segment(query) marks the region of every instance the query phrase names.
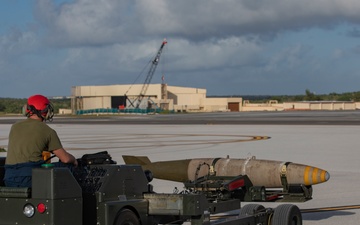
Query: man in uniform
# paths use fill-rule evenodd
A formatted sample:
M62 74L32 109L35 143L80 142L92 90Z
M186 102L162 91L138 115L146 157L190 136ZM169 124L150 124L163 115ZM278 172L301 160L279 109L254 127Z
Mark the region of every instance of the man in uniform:
M27 119L16 123L12 125L9 135L8 151L5 164L5 172L4 181L6 186L13 187L31 187L32 168L39 167L44 163L42 156L43 151L48 151L56 155L62 163L77 166L77 161L75 157L64 149L56 132L44 122L48 120L51 121L54 114L52 105L46 97L42 95L34 95L30 97L29 96L26 107L26 113Z

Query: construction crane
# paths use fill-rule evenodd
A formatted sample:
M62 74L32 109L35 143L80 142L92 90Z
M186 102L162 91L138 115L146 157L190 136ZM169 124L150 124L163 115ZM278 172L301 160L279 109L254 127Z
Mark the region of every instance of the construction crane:
M154 59L152 60L150 69L149 70L147 74L146 78L144 82L141 90L140 93L132 103L131 103L134 107L133 102L136 102L135 108L139 108L140 105L143 99L144 98L150 83L155 72L157 66L159 62L162 51L164 47L167 43L167 41L168 40L164 39Z

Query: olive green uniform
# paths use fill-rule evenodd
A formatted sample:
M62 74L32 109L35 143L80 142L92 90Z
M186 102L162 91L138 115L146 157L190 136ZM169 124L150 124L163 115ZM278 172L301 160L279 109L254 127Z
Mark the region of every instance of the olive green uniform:
M37 162L42 160L42 151L51 151L62 148L62 145L56 131L49 127L46 123L33 119L28 118L26 120L15 123L11 128L9 136L8 151L6 161L6 165L12 165L20 163L33 162Z

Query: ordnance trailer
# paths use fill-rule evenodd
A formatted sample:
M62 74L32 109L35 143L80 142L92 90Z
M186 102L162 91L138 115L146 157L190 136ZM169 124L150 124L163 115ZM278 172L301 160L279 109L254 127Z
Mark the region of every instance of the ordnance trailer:
M64 167L53 167L33 168L32 188L10 187L5 187L2 181L4 173L4 167L5 158L0 158L0 225L129 225L180 224L187 222L194 224L225 224L248 225L302 225L302 219L300 211L296 205L288 204L282 204L274 209L266 208L259 204L248 204L240 209L240 200L235 198L221 199L208 198L206 194L201 192L163 194L154 192L151 183L151 172L142 170L140 165L118 165L111 160L92 160L84 162L80 162L80 166L74 171Z

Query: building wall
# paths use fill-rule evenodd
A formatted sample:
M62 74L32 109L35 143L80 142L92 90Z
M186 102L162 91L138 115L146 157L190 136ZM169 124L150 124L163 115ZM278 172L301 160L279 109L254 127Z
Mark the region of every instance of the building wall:
M149 98L159 106L161 105L165 105L167 109L182 112L201 112L224 111L230 111L229 106L229 102L233 105L239 104L239 111L271 111L294 110L353 110L360 109L360 103L350 102L327 102L323 101L313 102L287 102L280 104L275 101L269 101L268 103L260 104L255 104L245 101L242 105L242 98L206 98L206 89L172 86L166 86L165 90L167 90L167 99L161 99L161 84L149 84L146 94L146 98ZM111 100L112 96L124 96L125 94L131 99L135 99L140 93L143 84L136 84L134 85L115 85L93 86L78 86L72 87L72 108L73 114L76 110L87 109L111 108ZM141 107L146 105L145 100L144 103Z
M250 103L247 99L245 102L244 100L242 111L283 111L284 109L284 104L278 102L274 100L271 100L266 103Z
M310 106L309 102L284 102L283 105L284 110L310 110Z
M161 100L161 84L150 84L146 93L146 98L149 98L159 106L165 103L167 104L169 110L193 112L204 111L226 111L228 108L228 101L237 102L241 105L241 98L206 98L206 89L184 87L172 86L167 86L167 100ZM143 85L139 84L137 85L118 85L96 86L78 86L72 87L72 100L73 98L72 106L74 111L79 110L106 108L111 108L111 96L124 96L125 94L131 99L135 98L139 95Z
M210 112L215 111L228 111L227 100L226 98L205 98L204 100L203 98L204 111Z
M124 96L125 94L130 97L135 97L139 95L143 86L142 84L135 84L133 85L114 85L92 86L76 86L72 87L72 96L84 97L107 96ZM149 84L147 91L146 90L146 95L151 96L161 96L161 84L151 84L150 86Z
M282 103L285 105L283 106L285 110L355 110L356 108L356 103L354 102L339 102L333 101L335 102L331 102L323 101L325 102L319 101L315 101L317 102L290 102Z
M173 86L169 86L167 87L168 99L173 99L173 110L178 111L196 111L200 110L204 107L202 103L204 98L206 98L206 89L193 88L183 87Z
M142 84L136 84L132 85L114 85L92 86L76 86L72 87L72 111L81 110L93 109L106 108L111 108L111 96L123 96L126 94L131 101L135 99L140 93L143 86ZM151 99L155 102L160 98L161 94L161 84L153 84L148 86L146 93L147 96L151 96Z
M180 110L184 111L199 110L204 107L202 103L204 98L202 94L198 94L182 93L174 93L174 94L176 97L176 104L174 104L174 110Z
M59 111L59 115L69 115L73 112L71 111L73 110L69 109L60 108Z
M242 98L205 98L204 101L203 106L204 104L204 111L210 112L217 111L230 111L228 106L230 102L231 103L238 103L239 105L239 111L241 111L242 105Z
M286 102L282 103L272 102L256 104L257 103L251 103L248 101L244 101L243 106L241 111L272 111L295 110L353 110L360 109L360 103L352 102L338 102L322 101L294 102Z
M93 96L91 97L83 97L83 104L87 106L88 109L107 108L111 108L111 96L103 96L95 97L97 96Z
M355 105L355 109L360 109L360 102L356 102Z
M316 104L312 103L310 109L313 110L355 110L356 106L354 102L320 102Z

